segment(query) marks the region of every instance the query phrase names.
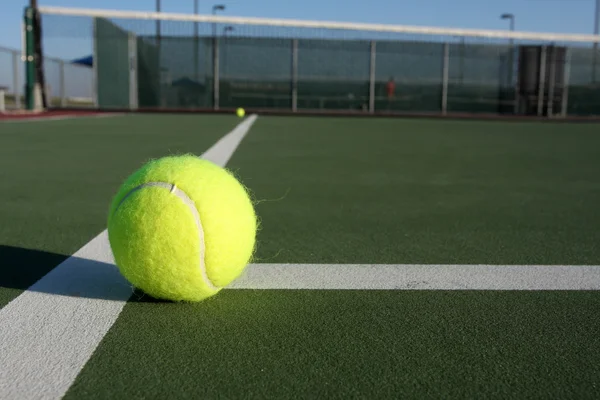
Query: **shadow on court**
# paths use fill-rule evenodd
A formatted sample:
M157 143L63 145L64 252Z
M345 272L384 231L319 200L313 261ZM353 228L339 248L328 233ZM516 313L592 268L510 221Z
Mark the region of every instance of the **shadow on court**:
M0 245L0 288L16 289L22 291L26 290L43 293L64 296L119 301L127 301L149 303L164 302L134 289L121 275L115 265L102 262L43 251L9 246Z

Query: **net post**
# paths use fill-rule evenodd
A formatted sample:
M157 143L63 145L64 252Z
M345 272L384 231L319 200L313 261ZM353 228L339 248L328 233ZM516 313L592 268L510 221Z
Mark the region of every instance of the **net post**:
M570 48L567 47L565 50L565 63L563 83L563 88L561 109L561 113L563 117L567 116L568 99L569 91L570 72L571 64L571 53Z
M292 90L292 111L295 112L297 111L298 84L298 39L292 39L292 80L291 84Z
M448 92L449 70L449 43L443 43L443 51L442 74L442 91L441 106L442 114L445 115L447 114Z
M219 44L218 39L215 34L213 37L213 106L214 110L219 110L219 78Z
M19 109L21 108L21 92L19 74L19 64L20 56L18 51L14 51L12 54L13 62L13 84L14 92L15 100L14 98L16 108Z
M36 1L32 1L32 18L33 56L34 68L36 77L35 96L40 98L36 108L41 109L46 109L50 106L51 99L46 82L44 64L44 57L42 41L42 25L41 16Z
M34 60L34 54L33 19L33 9L27 6L25 9L24 21L25 37L25 79L26 77L25 93L26 109L31 110L35 109L35 92L36 80Z
M63 109L66 105L66 100L65 79L65 64L64 60L60 60L59 63L59 87L60 105Z
M552 119L553 113L554 94L555 88L555 75L556 77L555 65L557 58L557 54L556 47L551 46L548 55L550 61L549 70L549 84L548 88L547 111L548 117Z
M375 111L375 89L376 67L376 41L370 41L370 66L369 89L369 111L372 115Z
M545 89L546 69L547 47L546 45L542 45L540 55L540 65L538 73L539 79L538 97L537 108L537 116L542 116L543 112L544 99Z

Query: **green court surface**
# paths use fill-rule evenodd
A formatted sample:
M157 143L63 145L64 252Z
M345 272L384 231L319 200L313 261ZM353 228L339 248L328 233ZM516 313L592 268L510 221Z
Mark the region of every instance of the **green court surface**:
M156 398L595 398L600 390L600 291L296 290L226 290L199 304L173 304L134 294L65 395L66 399ZM228 165L252 192L261 224L255 263L390 264L600 265L600 137L596 124L259 116ZM189 152L200 155L241 121L231 116L134 115L105 118L0 124L0 222L0 307L4 306L106 228L106 215L111 198L126 175L150 158Z

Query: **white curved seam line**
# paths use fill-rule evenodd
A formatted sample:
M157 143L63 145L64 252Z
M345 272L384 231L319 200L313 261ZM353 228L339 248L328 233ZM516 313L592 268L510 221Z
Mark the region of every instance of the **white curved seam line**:
M123 198L119 203L114 212L116 212L123 202L132 194L137 191L146 187L158 187L166 189L171 193L178 197L183 203L189 207L194 217L199 235L200 254L199 265L200 271L205 282L211 290L219 290L221 287L216 286L210 279L207 272L205 262L205 249L204 232L198 211L192 199L183 191L174 184L163 182L148 182L131 189Z

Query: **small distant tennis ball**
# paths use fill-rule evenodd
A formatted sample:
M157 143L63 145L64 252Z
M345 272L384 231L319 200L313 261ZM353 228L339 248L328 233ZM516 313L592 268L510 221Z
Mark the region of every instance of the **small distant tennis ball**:
M237 116L241 118L245 116L245 112L244 108L238 108L236 112L237 112Z
M123 184L114 198L109 210L108 225L109 240L117 266L124 277L135 287L156 298L177 301L200 301L216 294L240 275L248 264L254 251L257 226L257 220L252 202L246 189L229 171L210 162L190 155L166 157L151 161L132 174Z

